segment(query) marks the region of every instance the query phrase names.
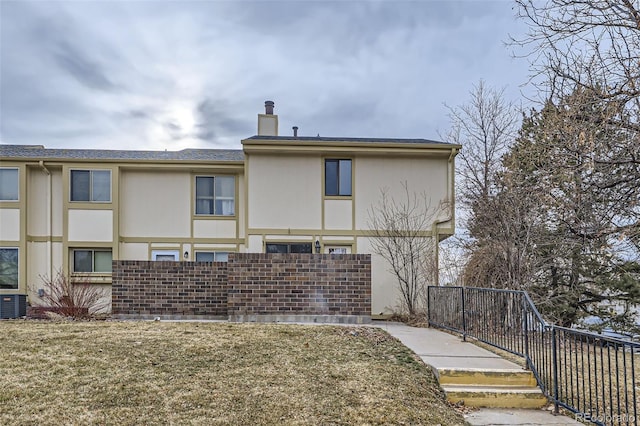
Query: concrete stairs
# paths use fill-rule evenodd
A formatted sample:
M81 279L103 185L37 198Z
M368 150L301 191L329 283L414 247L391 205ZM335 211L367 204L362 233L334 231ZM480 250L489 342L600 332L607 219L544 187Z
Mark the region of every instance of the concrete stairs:
M453 403L462 403L467 406L478 407L505 408L522 408L531 409L543 407L548 401L537 386L535 378L531 372L517 368L434 368L441 386L445 392L448 400Z

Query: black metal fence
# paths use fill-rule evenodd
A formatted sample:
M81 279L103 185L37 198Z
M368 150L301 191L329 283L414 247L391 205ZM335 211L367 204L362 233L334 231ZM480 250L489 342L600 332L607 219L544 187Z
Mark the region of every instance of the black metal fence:
M638 368L640 361L640 343L605 336L598 334L547 324L538 311L526 292L521 291L464 287L430 287L428 289L428 325L462 333L464 340L468 336L490 345L523 357L545 395L555 404L556 408L563 407L575 414L576 418L600 425L638 425L640 413L637 396L640 392L640 380Z

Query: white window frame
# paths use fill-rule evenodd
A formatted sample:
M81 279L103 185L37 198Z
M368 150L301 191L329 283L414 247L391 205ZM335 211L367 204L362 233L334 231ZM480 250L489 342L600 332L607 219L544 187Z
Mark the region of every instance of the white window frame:
M180 251L178 250L152 250L151 255L152 261L168 261L168 259L162 259L158 260L157 257L160 256L168 256L170 255L174 257L174 261L179 261L180 259Z
M18 290L20 286L20 250L18 247L0 246L0 249L7 250L15 250L17 254L17 277L16 286L11 288L0 288L0 290Z
M112 169L74 169L69 169L69 198L70 202L75 203L112 203L112 192L113 188L112 181ZM89 200L73 200L73 172L89 172L90 176L89 189ZM93 176L94 172L109 172L109 200L93 200Z
M0 198L0 202L18 202L20 198L20 169L16 167L0 167L0 170L15 170L17 174L17 195L15 199L8 199Z
M78 275L86 274L93 275L108 275L112 273L112 271L95 271L95 252L107 252L111 253L111 257L113 262L113 253L112 249L108 248L73 248L71 251L71 269L73 274ZM91 271L76 271L75 258L75 251L87 251L91 252Z

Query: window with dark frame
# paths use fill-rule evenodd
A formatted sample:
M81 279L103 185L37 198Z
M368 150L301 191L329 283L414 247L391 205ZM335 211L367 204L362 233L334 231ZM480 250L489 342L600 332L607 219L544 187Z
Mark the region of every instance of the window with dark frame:
M231 216L235 215L235 176L219 176L215 177L203 176L196 176L196 204L195 209L196 215L210 215Z
M16 168L6 168L2 167L4 168L0 168L0 201L19 201L19 170Z
M348 159L327 159L325 162L325 196L352 196L352 160Z
M73 272L78 273L112 273L112 254L111 250L74 249L73 252Z
M219 251L215 252L205 251L196 251L195 256L195 262L227 262L228 258L229 252L225 252Z
M70 189L70 200L74 202L111 202L111 170L71 170L70 175L71 186Z
M11 248L5 247L0 249L0 289L18 289L19 283L19 263L18 248Z
M280 253L284 254L291 253L304 253L313 254L312 243L266 243L266 253Z

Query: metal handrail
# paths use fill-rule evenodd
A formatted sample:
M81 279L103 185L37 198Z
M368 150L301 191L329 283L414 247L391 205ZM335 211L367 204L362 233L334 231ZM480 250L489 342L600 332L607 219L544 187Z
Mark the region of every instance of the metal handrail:
M637 396L640 379L636 370L640 351L640 343L575 329L557 326L546 322L527 293L518 290L487 289L475 287L438 287L430 286L427 291L429 325L462 334L463 340L469 337L522 357L543 392L554 404L556 412L560 406L576 414L576 418L600 425L638 425L640 412Z

